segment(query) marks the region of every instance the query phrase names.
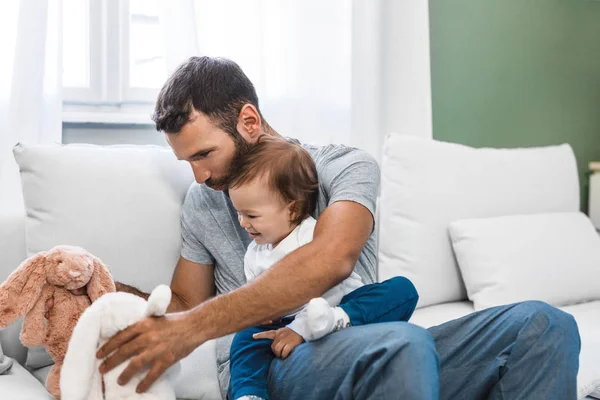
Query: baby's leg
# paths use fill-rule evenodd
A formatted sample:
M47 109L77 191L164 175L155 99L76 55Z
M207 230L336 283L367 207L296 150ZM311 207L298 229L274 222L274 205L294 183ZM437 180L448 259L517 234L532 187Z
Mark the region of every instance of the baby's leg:
M308 336L307 340L316 340L328 334L350 326L357 326L381 322L407 321L415 310L418 299L417 291L411 281L403 277L396 277L380 283L366 285L350 293L344 297L338 307L331 307L324 298L312 299L303 313L303 317L307 318Z
M256 327L249 328L236 334L232 343L230 351L230 370L231 374L230 395L232 400L236 400L244 396L255 396L265 400L269 399L267 382L270 365L274 355L271 349L272 340L264 339L254 339L253 335L257 333L280 328L278 325L260 325Z
M408 321L412 315L416 307L418 300L418 294L416 289L410 280L404 277L395 277L383 282L366 285L350 293L343 298L339 307L344 310L349 317L351 325L356 326L382 322Z

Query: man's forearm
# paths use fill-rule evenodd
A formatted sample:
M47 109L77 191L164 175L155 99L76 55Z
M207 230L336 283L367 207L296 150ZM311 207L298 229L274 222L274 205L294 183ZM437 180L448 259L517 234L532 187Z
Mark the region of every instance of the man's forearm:
M167 313L176 312L180 312L188 310L190 307L183 301L180 298L176 293L172 293L171 301L167 309ZM149 294L141 291L133 286L127 285L120 282L115 282L116 290L119 292L124 292L132 294L142 298L148 301Z
M119 292L124 292L128 293L133 294L146 300L149 298L149 294L141 291L136 288L132 286L127 285L120 282L115 281L116 291Z
M350 268L354 266L353 260L336 260L331 257L330 252L315 245L308 244L290 254L255 280L232 292L214 298L203 303L188 312L194 326L198 327L197 332L203 337L198 337L199 343L231 333L236 332L264 321L278 318L308 302L311 298L318 297L347 277L340 274L339 270L345 270L344 266L340 267L340 263L352 263Z
M276 319L305 304L312 298L321 296L328 290L348 277L352 272L358 258L373 229L373 217L369 210L359 204L347 200L331 204L320 216L314 231L313 241L289 254L256 279L236 290L204 302L183 314L194 333L193 338L197 345L214 338L238 331L270 319Z

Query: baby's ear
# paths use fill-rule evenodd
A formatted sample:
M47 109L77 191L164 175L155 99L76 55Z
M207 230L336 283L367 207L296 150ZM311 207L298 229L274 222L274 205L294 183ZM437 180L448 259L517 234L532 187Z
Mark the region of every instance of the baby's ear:
M288 205L288 213L290 221L293 221L297 219L300 209L298 202L299 201L293 200L295 201L291 201Z

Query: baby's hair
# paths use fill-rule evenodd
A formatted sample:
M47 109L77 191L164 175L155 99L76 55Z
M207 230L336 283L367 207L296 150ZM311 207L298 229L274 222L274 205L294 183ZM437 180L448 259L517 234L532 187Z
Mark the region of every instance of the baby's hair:
M318 177L315 164L308 152L300 145L284 138L268 135L262 135L256 143L233 162L229 185L231 189L251 182L259 178L266 178L269 185L286 203L294 201L291 223L298 224L315 212L318 195Z

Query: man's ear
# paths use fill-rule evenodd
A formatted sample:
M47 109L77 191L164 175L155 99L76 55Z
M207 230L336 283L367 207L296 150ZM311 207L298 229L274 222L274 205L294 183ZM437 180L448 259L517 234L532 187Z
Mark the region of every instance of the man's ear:
M253 105L248 103L243 106L238 116L237 131L250 143L256 143L257 140L263 132L262 127L262 121L259 112Z

